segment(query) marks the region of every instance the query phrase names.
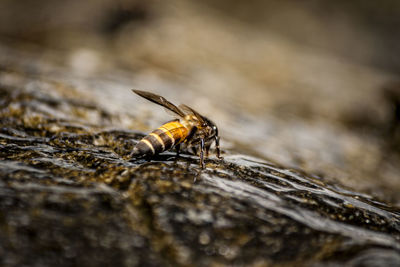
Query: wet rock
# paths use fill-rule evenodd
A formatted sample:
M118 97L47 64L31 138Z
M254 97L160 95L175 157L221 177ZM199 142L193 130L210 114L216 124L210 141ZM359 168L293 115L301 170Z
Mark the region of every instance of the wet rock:
M389 33L397 30L398 5L371 5L359 2L350 4L346 1L331 3L280 3L256 1L251 5L221 1L206 2L174 0L172 4L161 1L126 1L122 3L108 0L96 1L56 1L40 0L33 4L28 1L3 1L0 6L0 39L5 45L1 48L0 61L5 69L20 70L23 65L30 74L57 80L59 86L73 85L89 99L108 113L119 115L112 122L112 126L146 132L171 119L160 110L129 95L126 91L132 87L152 91L200 110L219 125L223 146L231 151L251 155L316 174L333 183L339 183L356 191L369 194L400 206L400 170L396 131L385 130L392 124L390 107L394 102L382 96L382 86L397 80L397 68L380 68L381 64L388 66L399 59L393 53L400 50L386 47L399 44L398 35ZM92 110L84 116L95 125L101 124L104 117ZM37 90L46 84L37 80L29 85L30 90ZM81 107L74 105L74 113L83 115ZM366 19L367 24L359 22L357 14ZM390 35L383 39L382 33L387 30ZM210 47L209 40L217 40ZM132 122L131 117L141 118Z
M44 73L39 60L33 69L17 61L0 69L0 221L0 261L2 266L84 266L115 265L122 266L251 265L255 266L276 265L329 265L372 266L379 265L394 266L400 263L400 210L371 196L350 190L337 183L328 182L317 176L294 170L257 158L225 149L223 162L211 156L206 162L206 169L200 170L197 156L184 153L178 158L171 152L166 152L150 161L130 159L128 155L144 133L136 131L143 123L140 118L105 109L98 103L106 100L88 96L88 91L78 89L90 85L88 81L81 80L80 87L72 87L65 77L68 70L63 68Z

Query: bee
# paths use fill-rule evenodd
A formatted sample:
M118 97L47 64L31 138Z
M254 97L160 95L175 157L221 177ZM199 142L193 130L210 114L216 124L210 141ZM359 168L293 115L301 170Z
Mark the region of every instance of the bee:
M221 160L219 142L218 129L214 122L203 116L193 109L183 104L178 107L168 101L163 97L152 93L133 89L132 91L138 95L152 102L162 106L166 109L174 114L178 119L167 122L146 136L137 143L130 155L132 157L150 157L172 148L176 148L178 156L182 144L191 149L196 155L198 147L200 150L200 167L204 169L204 154L207 156L212 143L215 142L217 157Z

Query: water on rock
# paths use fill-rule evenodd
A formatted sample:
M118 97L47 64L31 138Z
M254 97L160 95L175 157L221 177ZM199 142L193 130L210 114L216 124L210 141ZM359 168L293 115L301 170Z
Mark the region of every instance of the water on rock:
M183 153L178 159L173 151L164 153L150 161L130 159L128 155L134 145L145 134L123 125L140 125L140 118L102 109L93 99L54 76L36 75L21 65L19 69L0 69L0 262L2 266L178 266L197 265L201 266L232 265L298 265L398 266L400 262L400 211L368 195L355 192L312 175L280 166L248 155L234 153L224 148L224 161L210 157L206 162L206 169L200 170L198 156Z

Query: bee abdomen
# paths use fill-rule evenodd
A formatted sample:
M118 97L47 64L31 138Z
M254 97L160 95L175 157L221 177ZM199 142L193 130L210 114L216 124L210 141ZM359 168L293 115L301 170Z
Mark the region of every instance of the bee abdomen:
M147 140L143 139L137 143L132 152L130 155L132 157L136 157L153 155L155 154L155 150L152 144Z
M157 154L167 150L180 143L187 135L187 129L178 122L171 122L165 124L148 135L141 140L135 147L131 154L132 157L139 156L149 156Z
M152 132L137 143L133 150L131 154L131 156L149 156L157 154L166 150L165 144L163 142L160 137L153 132Z
M172 135L168 135L164 130L159 128L160 129L157 129L147 136L153 140L156 145L157 149L156 150L160 152L167 150L174 146L176 142L175 141Z

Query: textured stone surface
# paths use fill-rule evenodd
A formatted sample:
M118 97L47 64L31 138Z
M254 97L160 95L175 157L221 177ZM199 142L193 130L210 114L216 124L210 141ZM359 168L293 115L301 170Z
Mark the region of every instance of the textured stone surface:
M197 156L184 153L177 160L172 152L167 152L151 161L133 160L127 156L135 144L144 134L130 130L142 124L142 118L103 109L98 103L106 100L89 97L90 91L72 87L60 77L65 69L46 65L55 72L42 74L44 62L38 59L32 69L21 63L10 64L0 69L0 160L0 259L2 266L103 266L114 265L124 266L231 265L311 265L340 264L372 266L376 264L389 266L398 264L400 257L400 211L369 196L346 189L339 184L328 183L321 178L273 164L264 160L224 149L225 160L220 161L212 157L206 162L207 169L199 170ZM80 88L90 86L81 81Z
M399 145L400 135L398 57L400 5L388 0L373 4L362 1L256 1L247 2L174 0L170 1L78 1L0 1L0 266L193 266L399 266L400 258L400 160ZM197 156L183 152L179 159L172 150L150 160L131 160L128 156L136 142L146 134L171 118L159 107L132 94L132 88L156 92L176 104L183 103L193 107L216 122L219 127L224 160L217 160L212 152L204 170L199 169Z

